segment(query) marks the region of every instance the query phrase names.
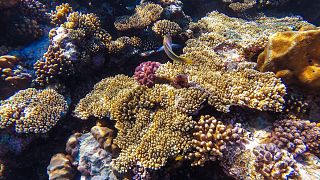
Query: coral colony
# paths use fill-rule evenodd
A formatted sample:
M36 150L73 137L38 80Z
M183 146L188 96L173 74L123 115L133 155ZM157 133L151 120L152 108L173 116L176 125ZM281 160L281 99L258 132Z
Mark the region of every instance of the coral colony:
M71 179L134 179L138 180L161 179L284 179L320 179L320 27L320 14L313 9L320 9L320 3L312 0L308 2L301 0L246 0L242 1L224 0L213 1L155 0L130 1L126 0L67 1L59 0L0 0L0 21L2 25L0 33L0 179L48 179L52 180Z

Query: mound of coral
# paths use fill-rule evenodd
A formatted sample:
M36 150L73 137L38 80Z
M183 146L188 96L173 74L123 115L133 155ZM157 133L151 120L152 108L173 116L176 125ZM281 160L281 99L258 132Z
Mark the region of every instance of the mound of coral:
M0 103L0 128L3 129L12 127L17 133L44 133L50 130L61 118L67 112L68 105L64 97L52 89L38 90L32 88L27 89L19 91L14 95Z

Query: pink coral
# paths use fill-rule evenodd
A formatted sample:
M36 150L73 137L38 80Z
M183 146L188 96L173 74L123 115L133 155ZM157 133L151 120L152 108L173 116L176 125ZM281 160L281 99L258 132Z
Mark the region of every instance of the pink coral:
M137 67L136 67L134 75L135 80L141 85L146 85L147 87L151 87L154 85L155 77L156 79L155 73L158 68L162 64L158 62L147 61L142 63Z

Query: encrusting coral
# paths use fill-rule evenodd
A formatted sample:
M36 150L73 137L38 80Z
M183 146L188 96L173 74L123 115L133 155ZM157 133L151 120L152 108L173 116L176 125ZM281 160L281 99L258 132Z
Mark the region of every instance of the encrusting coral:
M289 178L298 179L299 175L299 171L296 162L293 158L291 154L286 151L279 149L275 144L269 143L271 144L265 144L258 146L254 148L253 152L256 156L255 163L255 167L258 172L262 174L265 178L270 179L287 179Z
M49 176L49 180L54 180L73 179L74 176L76 171L75 170L72 164L72 158L68 155L66 155L62 153L58 153L51 158L49 166L47 168L47 173Z
M18 91L17 93L6 100L0 103L0 128L2 129L10 127L13 127L16 132L21 133L45 133L51 129L60 119L62 115L66 113L68 106L63 96L58 93L53 89L37 90L33 88Z
M206 161L213 161L220 160L224 157L224 153L233 149L228 148L228 146L236 145L234 144L240 145L246 142L246 134L245 130L238 125L232 126L234 125L226 125L222 122L217 120L213 117L207 115L205 116L201 116L194 129L192 144L195 150L188 154L188 158L193 161L192 165L199 165L203 166Z
M316 123L305 120L284 119L286 120L275 121L274 125L273 134L273 142L280 148L287 150L295 156L304 153L306 150L316 155L320 155L320 128L316 126Z
M181 27L176 23L169 20L160 20L156 22L155 22L153 26L152 25L152 29L156 34L161 36L161 37L165 35L170 34L171 36L175 36L176 35L182 31Z
M320 29L313 27L308 26L308 28L303 28L299 31L293 31L279 32L269 37L269 40L264 51L259 55L258 62L258 69L263 72L270 71L276 73L277 77L282 78L286 83L291 84L296 84L303 87L307 87L311 91L316 90L320 88L320 51L318 50L320 47Z
M117 18L114 24L117 30L122 31L126 31L132 29L141 29L149 25L159 19L163 10L163 9L160 5L151 3L144 3L139 5L135 8L135 12L136 13L131 16L122 16Z

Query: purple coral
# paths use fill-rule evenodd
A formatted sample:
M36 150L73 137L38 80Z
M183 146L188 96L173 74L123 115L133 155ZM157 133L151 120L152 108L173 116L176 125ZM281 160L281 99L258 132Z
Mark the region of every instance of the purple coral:
M141 85L146 85L147 87L151 87L154 85L155 79L156 78L155 75L156 70L158 69L161 64L162 63L157 62L149 61L141 63L139 66L136 67L134 75L135 80Z

